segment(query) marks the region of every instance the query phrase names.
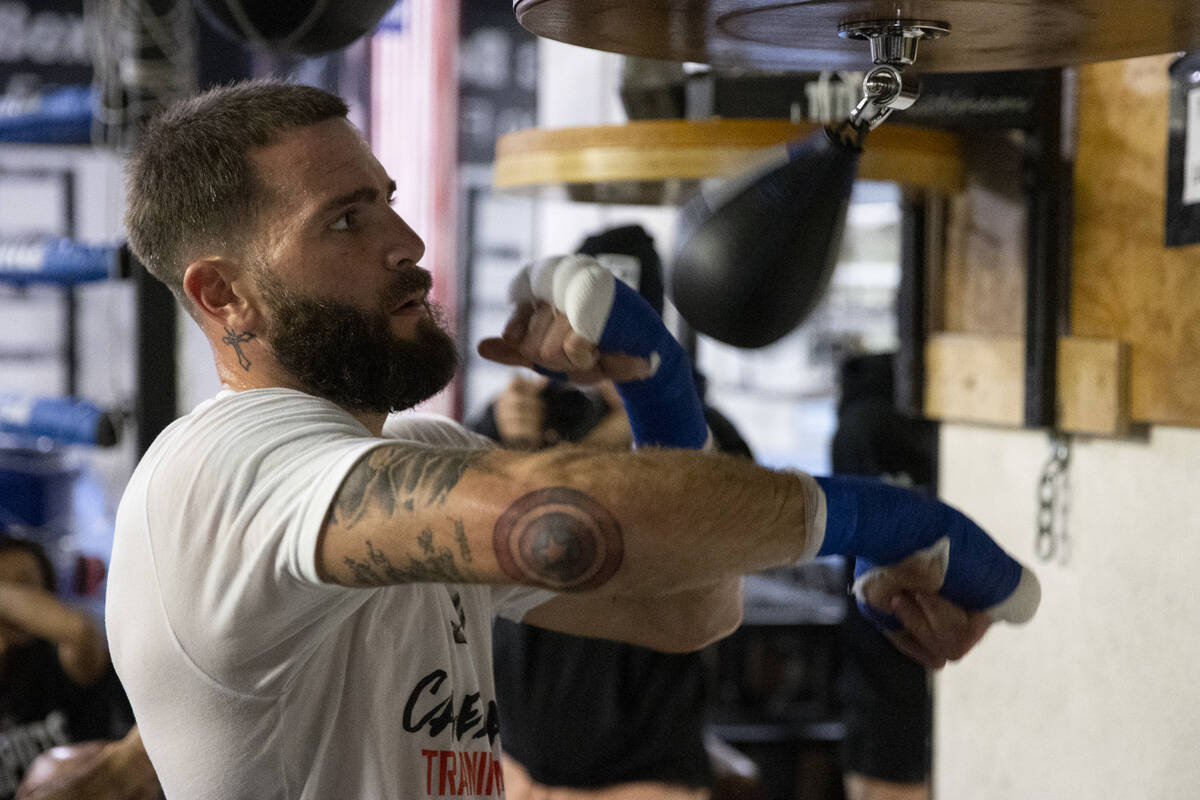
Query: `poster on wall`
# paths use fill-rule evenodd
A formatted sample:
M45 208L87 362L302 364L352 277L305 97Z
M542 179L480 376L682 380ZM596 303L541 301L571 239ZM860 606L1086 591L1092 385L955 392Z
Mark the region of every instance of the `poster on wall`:
M509 5L488 0L463 0L461 17L459 63L459 121L458 142L459 162L469 164L490 164L493 159L496 140L504 134L534 126L537 100L537 38L518 25Z
M1060 78L1060 70L1023 70L1006 72L938 74L921 76L921 99L909 109L894 113L888 122L961 130L1034 129L1043 124L1041 116L1046 97L1053 93ZM758 117L799 119L829 122L844 120L861 98L864 73L851 71L795 73L732 72L717 70L705 78L703 72L691 79L690 96L694 99L710 96L712 108L703 112L730 118ZM706 94L698 89L706 79L711 85ZM703 110L693 107L688 110L694 115Z
M0 91L6 101L28 95L50 86L86 85L92 81L92 59L83 14L83 0L6 0L0 3Z
M507 288L514 274L533 257L536 197L511 195L492 191L492 167L497 139L507 133L535 126L537 113L537 38L518 24L509 4L489 0L462 0L459 33L457 147L459 170L460 233L459 254L461 313L460 339L470 344L462 372L460 404L467 419L474 417L509 381L512 370L474 356L474 343L501 330L509 312Z
M43 0L0 0L0 142L87 143L92 133L91 91L89 87L92 80L92 54L82 11L82 0L50 2Z
M1170 66L1166 220L1165 243L1167 247L1176 247L1200 243L1200 51L1182 56Z

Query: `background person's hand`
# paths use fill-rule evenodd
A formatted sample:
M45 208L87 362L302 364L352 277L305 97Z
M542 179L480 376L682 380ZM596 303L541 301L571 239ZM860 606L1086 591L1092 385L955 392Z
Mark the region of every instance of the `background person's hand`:
M14 627L0 620L0 657L4 654L13 646L17 643L17 639L20 632Z
M33 555L27 551L8 549L2 555L3 571L11 575L16 572L16 579L0 577L0 648L5 649L23 646L37 639L44 639L55 645L60 665L72 682L80 686L93 686L102 678L109 662L106 642L99 628L86 612L65 603L45 587Z
M605 416L579 441L587 446L613 450L629 450L633 445L633 432L622 400L613 383L609 381L601 381L596 384L594 389L607 405L608 410Z
M41 754L32 762L16 795L16 800L158 800L163 796L160 784L143 746L139 731L136 726L120 741L93 741L53 748Z
M528 378L516 373L510 382L495 399L493 410L496 427L503 445L510 448L531 450L538 449L545 444L545 406L542 393L547 381L539 377Z

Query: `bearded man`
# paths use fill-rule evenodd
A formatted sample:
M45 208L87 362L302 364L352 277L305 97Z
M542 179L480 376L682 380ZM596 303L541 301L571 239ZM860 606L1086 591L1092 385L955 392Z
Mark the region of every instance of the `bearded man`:
M151 121L129 163L127 225L131 247L148 269L170 287L209 340L224 389L163 431L137 467L119 509L106 608L111 651L167 798L405 798L453 795L502 797L499 727L491 669L491 623L496 615L568 633L613 639L669 651L692 651L730 632L740 622L740 574L829 552L858 554L886 566L865 598L890 620L894 642L924 663L938 667L970 650L993 618L1027 618L1035 580L957 511L897 490L762 468L702 452L708 435L686 357L650 308L600 265L555 259L522 276L517 307L502 336L480 343L480 353L502 362L562 371L581 381L611 378L627 405L638 453L557 448L536 452L499 451L447 419L396 414L440 390L454 373L455 349L429 301L422 240L388 205L395 187L336 97L311 87L244 82L185 100ZM907 558L928 562L931 552L943 569L933 582Z

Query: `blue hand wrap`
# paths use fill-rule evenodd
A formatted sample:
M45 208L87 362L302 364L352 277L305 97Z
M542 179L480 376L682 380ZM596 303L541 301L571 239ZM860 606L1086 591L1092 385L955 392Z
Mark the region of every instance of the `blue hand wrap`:
M827 517L825 536L818 555L837 554L864 558L868 563L856 566L856 573L881 565L893 564L945 537L950 539L949 560L944 583L939 594L967 610L981 610L997 606L1013 594L1021 580L1023 567L995 543L980 527L954 508L910 491L871 480L846 477L817 477L817 481L826 495Z
M656 352L660 361L654 374L647 379L617 383L616 387L623 401L633 432L635 445L702 449L708 440L708 429L701 402L696 390L690 361L682 346L674 339L650 304L627 284L617 279L612 305L598 344L601 352L620 353L647 358Z

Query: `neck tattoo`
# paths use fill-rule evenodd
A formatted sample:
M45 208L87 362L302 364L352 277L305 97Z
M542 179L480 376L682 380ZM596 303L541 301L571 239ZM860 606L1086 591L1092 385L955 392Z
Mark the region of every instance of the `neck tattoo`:
M241 349L241 344L252 340L256 338L256 334L248 332L239 333L231 328L225 328L226 336L222 338L222 342L231 346L237 355L238 363L245 371L250 371L251 363Z

